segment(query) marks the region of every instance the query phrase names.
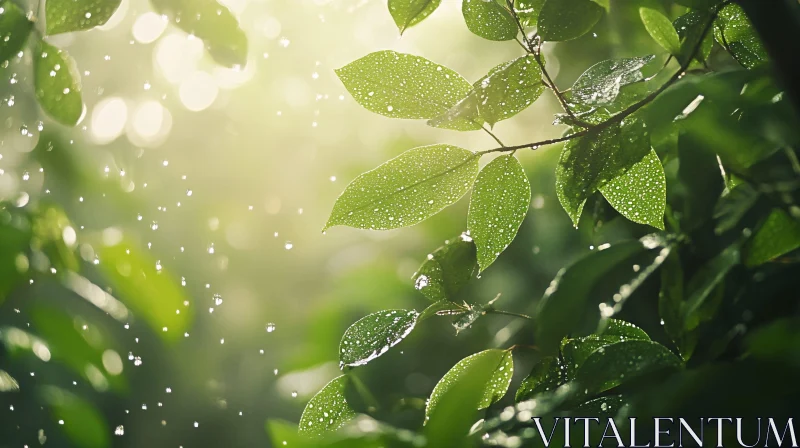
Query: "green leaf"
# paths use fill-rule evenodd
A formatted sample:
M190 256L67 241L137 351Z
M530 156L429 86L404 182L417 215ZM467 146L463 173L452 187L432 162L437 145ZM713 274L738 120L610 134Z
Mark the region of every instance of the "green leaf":
M680 38L671 21L662 13L654 9L643 7L639 9L641 19L646 29L651 36L658 44L672 55L676 56L680 54L681 50Z
M471 187L477 175L479 156L467 150L453 146L440 144L412 149L370 171L359 176L351 182L337 200L325 228L341 225L364 229L386 230L414 225L436 214L462 197Z
M577 227L586 199L613 179L623 174L651 151L649 138L644 122L634 117L628 117L619 124L614 123L598 131L593 131L584 136L570 140L563 148L556 170L556 192L562 206Z
M214 0L151 0L151 4L157 12L168 17L180 29L203 40L210 55L217 63L227 67L242 66L247 64L248 43L246 35L240 27L236 18L226 7Z
M630 340L635 340L650 341L649 337L644 331L632 324L621 320L613 319L607 319L603 328L592 335L570 339L564 339L561 344L561 350L564 361L565 374L569 379L573 378L577 370L590 355L598 349L614 343Z
M565 41L578 38L589 32L601 18L604 11L602 7L590 0L547 0L541 10L538 20L538 32L541 38L546 41Z
M105 24L111 17L121 4L121 0L48 0L45 6L46 30L47 35L86 30Z
M446 241L444 245L429 255L412 278L414 282L415 289L419 290L424 296L433 301L438 302L445 300L452 301L458 293L475 275L478 268L476 256L476 247L471 237L465 234L454 239Z
M734 228L757 202L761 194L748 183L741 183L719 198L714 210L714 218L718 221L714 232L719 235L724 233Z
M664 215L666 207L666 182L664 170L660 160L655 150L651 149L650 153L641 160L633 165L627 172L613 179L599 189L608 202L621 214L631 221L652 226L664 231Z
M63 124L73 126L79 122L82 116L84 108L81 96L81 84L80 75L74 60L64 51L53 46L44 41L40 41L34 54L34 80L36 96L42 108L52 117Z
M731 3L721 9L715 22L714 31L715 38L719 44L726 48L736 61L746 68L750 69L760 66L768 61L768 56L755 30L739 4Z
M641 376L663 370L676 370L683 367L682 361L662 345L652 341L630 340L607 345L593 352L579 368L576 374L576 380L592 394L602 392Z
M469 30L475 34L486 39L496 41L505 41L514 39L517 35L519 31L518 27L511 13L496 0L463 0L462 5L462 13L466 24Z
M514 8L517 16L524 27L533 27L537 26L540 12L546 0L514 0Z
M524 170L514 155L503 155L493 160L481 170L475 183L470 203L468 217L468 230L477 248L477 259L481 271L485 270L513 241L527 213L531 199L531 187Z
M147 254L140 252L130 242L123 240L114 244L94 246L100 261L98 268L112 286L112 293L116 295L131 308L134 313L146 321L163 339L174 342L183 337L191 322L192 308L184 304L189 300L181 286L168 270L162 267L160 261L155 260Z
M744 249L744 264L749 267L757 266L772 260L800 247L800 223L787 214L784 210L776 208L769 215L766 220L747 243Z
M111 432L103 416L92 404L73 394L62 389L51 386L47 386L41 389L41 397L50 409L53 420L57 425L77 447L86 448L103 448L111 445Z
M442 0L388 0L388 8L393 19L399 30L401 35L406 29L419 23L429 16L440 6Z
M529 375L521 382L515 396L515 402L521 402L533 398L540 393L550 391L555 389L567 380L566 371L565 367L558 357L544 357L533 368Z
M33 27L33 22L28 19L24 11L11 0L5 0L0 3L0 8L3 12L0 15L0 63L4 62L17 55L24 45Z
M0 206L0 304L2 304L8 295L25 280L23 276L28 270L30 264L28 256L32 234L30 217L16 207L3 202Z
M15 392L19 391L19 385L17 381L9 374L5 371L0 369L0 393Z
M271 419L266 421L265 428L272 446L275 447L287 446L296 447L308 447L310 446L304 438L304 437L298 434L298 425L283 420Z
M472 373L474 365L493 365L494 367L490 380L482 384L482 396L476 409L483 409L498 401L506 394L513 375L513 358L510 351L495 349L490 349L468 356L460 361L446 373L433 389L426 408L426 421L434 415L442 399L452 387L461 380L463 376Z
M492 126L500 121L513 117L536 101L545 89L542 79L542 72L533 55L527 55L496 66L485 76L476 82L468 94L439 117L429 120L428 124L435 127L462 131L479 130L484 122Z
M653 54L648 56L607 60L597 63L584 72L576 81L571 88L571 98L583 104L590 105L599 105L610 104L618 97L621 87L630 84L643 81L644 77L640 69L656 58Z
M699 268L686 286L687 294L686 302L683 307L684 323L685 330L695 329L701 322L708 319L706 308L709 298L713 296L712 292L722 283L726 275L732 268L740 263L741 243L737 242L729 246L709 262Z
M456 72L418 56L385 50L371 53L335 71L337 75L348 91L359 104L372 112L392 118L415 119L432 119L444 113L470 92L472 86Z
M681 49L677 59L682 64L691 56L695 49L698 41L706 29L710 19L709 14L695 10L692 10L687 13L679 17L673 22L673 26L677 32L681 43ZM714 40L712 33L707 33L695 58L698 61L703 62L707 60L712 49Z
M659 294L659 313L665 331L677 348L680 355L686 362L690 359L694 351L697 340L697 332L685 331L683 311L684 303L684 274L679 252L673 252L665 261L661 269L661 286Z
M416 325L419 314L413 310L387 310L368 315L351 325L345 332L340 342L339 350L340 366L359 366L364 365L382 355L409 335Z
M347 402L345 395L345 390L348 380L347 375L341 375L331 381L318 392L307 404L302 414L299 424L299 433L306 436L319 437L339 429L352 419L356 417L356 413Z

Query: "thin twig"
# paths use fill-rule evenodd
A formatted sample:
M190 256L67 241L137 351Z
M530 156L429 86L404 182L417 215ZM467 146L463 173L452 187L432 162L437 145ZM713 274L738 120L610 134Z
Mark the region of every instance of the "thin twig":
M505 147L504 143L489 129L484 125L482 128L485 132L495 140L501 147Z
M497 314L518 317L530 320L533 320L533 318L529 316L524 314L511 312L507 311L492 309L491 310L487 310L485 311L489 314Z

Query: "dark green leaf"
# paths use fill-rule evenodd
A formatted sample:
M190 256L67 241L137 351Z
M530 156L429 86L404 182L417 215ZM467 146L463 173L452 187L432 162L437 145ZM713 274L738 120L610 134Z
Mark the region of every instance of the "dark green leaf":
M41 389L41 396L50 409L53 420L58 426L77 447L86 448L103 448L111 445L111 431L101 413L90 403L71 393L59 388L48 386Z
M469 236L463 234L455 239L446 241L444 245L429 255L412 278L416 289L429 299L436 302L447 300L453 300L458 292L474 277L478 269L475 244Z
M359 176L351 182L337 200L325 228L341 225L365 229L386 230L414 225L432 216L458 200L471 188L478 172L478 156L470 151L453 146L440 144L411 149L374 169Z
M86 30L105 24L111 17L121 4L121 0L48 0L45 5L46 33L50 35L62 33Z
M388 7L393 19L401 34L408 28L421 22L437 9L441 3L441 0L388 0Z
M684 322L684 328L689 331L695 328L703 321L708 319L704 310L708 300L713 296L712 292L721 284L729 271L740 262L740 243L735 243L725 249L713 259L698 269L687 285L687 299L683 308Z
M714 26L714 36L718 43L728 50L735 60L745 67L751 69L768 62L768 56L756 32L742 8L738 4L732 3L721 9Z
M578 38L589 32L601 18L604 12L602 7L590 0L547 0L541 10L538 20L538 32L541 38L546 41L564 41Z
M710 18L708 14L694 10L692 10L676 19L673 23L680 39L680 53L678 56L678 62L683 63L691 56L697 46L698 41L702 36L703 41L697 55L694 56L696 60L703 62L707 60L712 49L714 40L711 32L709 32L703 37L702 34L707 28L708 22Z
M477 248L477 258L481 271L486 269L513 241L527 213L531 199L531 187L524 170L514 155L503 155L492 161L481 170L475 183L468 213L468 230Z
M151 0L151 3L156 11L170 18L173 23L182 30L203 40L209 53L216 62L226 67L243 66L247 63L248 44L246 35L240 27L236 18L226 7L214 0Z
M691 332L685 331L683 311L684 301L684 275L679 253L673 252L665 261L661 269L661 286L659 294L659 313L664 330L676 346L681 357L685 360L691 359L696 343L696 335Z
M356 413L347 402L345 395L345 389L349 380L345 374L332 380L309 401L302 414L299 424L299 433L311 437L319 437L339 429L352 419L356 417Z
M772 260L800 247L800 222L788 215L784 210L775 208L769 215L766 220L747 243L744 249L744 264L749 267L757 266Z
M717 203L714 212L714 218L718 221L714 232L721 234L733 229L756 203L760 195L759 192L748 183L743 183L735 187L720 198Z
M576 380L592 394L606 391L632 379L661 370L679 370L683 365L682 361L662 345L652 341L630 340L607 345L593 352L579 368L576 374Z
M635 340L650 341L649 336L642 330L634 325L624 321L615 319L606 319L604 328L589 336L563 340L561 346L562 355L565 363L564 367L566 376L571 379L574 377L576 371L591 354L598 349L607 345L628 340Z
M533 27L537 26L540 12L546 0L514 0L514 8L517 16L524 27Z
M597 63L584 72L576 81L571 88L571 98L583 104L590 105L602 105L612 103L619 94L622 86L642 81L644 77L640 69L656 58L653 54L649 56L608 60Z
M3 12L0 15L0 63L4 62L17 55L24 45L33 27L33 23L27 17L24 11L11 0L5 0L0 3L0 8Z
M680 39L676 30L671 21L659 11L649 8L643 7L639 9L641 19L646 29L651 36L658 44L672 55L676 56L680 54L681 48Z
M462 13L468 29L475 34L486 39L496 41L505 41L514 39L519 32L518 27L511 13L496 0L463 0L462 5Z
M418 56L385 50L372 53L336 70L336 74L356 101L370 111L392 118L415 119L432 119L444 113L470 92L472 86L456 72Z
M345 332L340 342L339 350L340 366L357 366L364 365L382 355L409 335L416 325L419 315L416 311L400 310L387 310L368 315L351 325Z
M567 378L565 366L563 365L558 357L545 357L535 365L530 373L521 383L515 395L515 402L521 402L533 398L540 393L553 390L565 382Z
M650 153L641 160L633 165L627 172L613 179L600 189L601 193L618 212L633 222L649 225L664 231L664 216L666 205L666 182L664 170L657 153L651 149Z
M165 340L176 341L183 337L191 322L192 308L186 305L188 298L178 282L167 269L162 268L161 263L144 253L139 252L130 242L122 240L114 244L96 246L97 255L100 260L98 267L112 286L112 293L116 295L132 309L135 314L142 318Z
M426 421L436 414L437 408L450 389L456 386L467 375L476 374L476 366L482 366L478 371L483 371L483 365L493 366L491 377L481 385L482 393L476 409L484 409L497 401L506 394L513 375L513 358L510 351L495 349L490 349L469 356L463 359L447 372L437 384L431 394L426 409Z
M36 96L42 108L52 117L63 124L73 126L77 124L82 116L84 108L81 96L81 84L80 75L74 60L65 52L41 40L34 54L34 79Z

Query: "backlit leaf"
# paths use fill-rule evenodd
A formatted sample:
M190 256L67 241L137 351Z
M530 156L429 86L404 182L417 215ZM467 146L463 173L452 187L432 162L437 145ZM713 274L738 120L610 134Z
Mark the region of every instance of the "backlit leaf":
M408 28L417 24L426 18L436 10L441 3L441 0L388 0L388 6L389 10L401 34Z
M663 14L655 9L643 7L639 9L641 19L646 29L653 39L663 48L671 54L676 56L680 54L681 48L679 36L671 21Z
M533 398L540 393L550 391L555 389L566 381L566 369L558 357L545 357L538 362L533 368L531 372L520 384L515 396L515 402L521 402Z
M24 11L11 0L5 0L0 3L0 8L4 11L0 15L0 63L10 59L18 54L24 45L33 27L33 22L28 19Z
M644 80L641 69L655 58L654 54L649 56L608 60L597 63L584 72L573 85L571 89L571 98L585 105L600 105L612 103L619 95L621 87Z
M465 234L456 238L446 241L444 245L429 255L412 278L414 282L414 287L429 299L436 302L445 300L452 301L458 293L475 275L478 269L476 254L476 247L472 239Z
M683 367L682 361L662 345L652 341L630 340L607 345L593 352L579 368L576 373L576 380L592 394L602 392L613 388L623 383L644 375L656 372L660 370L676 370Z
M450 145L433 145L412 149L370 171L359 176L349 184L337 200L325 228L341 225L365 229L385 230L413 225L427 219L458 200L471 188L478 171L478 156L470 151Z
M496 0L463 0L462 5L462 13L468 29L475 34L486 39L496 41L504 41L514 39L517 35L519 31L518 27L511 13Z
M48 0L45 5L46 33L50 35L62 33L86 30L105 24L111 17L121 4L121 0Z
M41 389L42 400L48 405L54 422L58 423L57 427L64 432L67 436L78 448L103 448L111 445L111 431L102 414L91 404L78 396L59 388L48 386Z
M540 12L546 0L514 0L514 6L517 17L520 19L521 24L525 27L533 27L537 26Z
M73 126L77 124L82 117L83 109L81 94L81 84L80 75L74 60L65 52L41 40L34 54L34 79L36 96L42 108L52 117L63 124Z
M593 352L602 347L615 343L630 340L635 340L650 341L649 336L642 330L634 325L624 321L616 319L606 319L604 327L595 333L585 337L580 337L563 340L561 344L561 350L565 365L565 369L566 375L570 378L574 377L575 373L580 366Z
M477 259L481 270L485 270L514 239L528 210L531 199L531 187L524 170L514 155L504 155L495 159L484 167L479 174L475 183L468 213L468 228L477 248Z
M736 61L746 68L754 68L768 61L768 56L755 30L739 4L731 3L721 9L714 25L714 35L717 42L729 51Z
M301 417L298 430L300 434L313 437L318 437L337 430L356 417L356 413L348 403L345 396L345 389L349 380L345 374L332 380L325 386L309 401L304 410Z
M382 355L409 335L416 325L419 315L416 311L400 310L387 310L367 315L348 328L341 339L339 348L340 366L357 366L364 365Z
M785 211L776 208L769 215L766 220L747 243L744 250L744 264L750 267L765 263L800 247L800 222L790 216Z
M392 118L417 119L432 119L444 113L470 92L472 86L456 72L418 56L385 50L372 53L336 70L336 74L353 97L360 105L373 112Z
M578 38L589 32L601 18L604 11L602 7L590 0L546 0L538 18L538 32L541 38L546 41L564 41Z
M666 205L666 183L664 170L656 151L651 149L650 153L641 160L633 165L627 172L613 179L600 189L607 201L621 214L631 221L652 226L664 230L664 216Z

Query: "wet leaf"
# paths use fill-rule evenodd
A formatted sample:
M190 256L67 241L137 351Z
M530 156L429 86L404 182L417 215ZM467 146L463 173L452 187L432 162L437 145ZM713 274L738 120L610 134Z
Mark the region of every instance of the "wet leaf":
M652 226L664 231L664 216L666 205L666 182L664 170L660 160L655 150L651 149L649 154L635 164L625 173L613 179L600 189L601 193L617 211L631 221Z
M463 0L462 5L462 13L466 24L469 30L475 34L486 39L496 41L505 41L514 39L517 35L519 31L518 27L511 13L496 0Z
M485 76L476 82L466 96L440 116L430 120L428 124L435 127L463 131L480 129L484 122L492 126L500 121L513 117L536 101L545 89L542 80L542 71L533 56L528 55L496 66Z
M691 56L695 49L700 38L705 30L710 19L709 14L695 10L691 10L685 14L680 16L673 22L673 26L676 30L680 39L681 50L678 56L678 62L683 63ZM703 62L707 60L712 49L714 40L712 33L707 33L695 58L698 61Z
M540 12L546 0L514 0L514 8L517 16L524 27L533 27L537 26Z
M653 54L649 56L608 60L597 63L584 72L576 81L571 88L571 98L583 104L590 105L600 105L613 103L619 94L622 86L642 81L644 77L640 69L656 58Z
M349 184L337 200L325 228L341 225L365 229L386 230L414 225L432 216L458 200L470 189L478 173L478 156L470 151L453 146L440 144L411 149L370 171L359 176Z
M188 298L178 282L169 271L161 266L160 261L152 259L149 255L139 252L135 246L128 241L122 240L116 244L96 246L97 255L100 260L98 267L112 287L112 293L129 306L135 315L147 322L152 329L164 339L172 342L182 339L191 322L192 308L186 305Z
M682 308L683 312L684 330L691 330L695 328L702 322L707 319L707 313L703 312L707 302L713 296L712 292L722 283L726 275L732 268L740 263L741 243L737 242L724 249L721 253L697 270L686 287L686 302Z
M408 28L421 22L437 9L441 3L441 0L388 0L388 8L394 21L398 28L401 34Z
M732 3L721 9L714 25L714 36L718 43L728 50L737 62L749 69L762 65L768 61L768 56L756 32L742 8L738 4Z
M513 375L513 358L511 352L498 349L490 349L468 356L460 361L444 375L434 388L429 399L426 411L426 421L434 415L442 397L446 395L449 389L461 380L464 375L472 374L474 365L493 365L494 369L490 379L482 385L483 393L476 409L485 409L500 399L506 394Z
M413 310L387 310L367 315L348 328L341 339L339 348L340 366L357 366L364 365L382 355L409 335L416 325L419 314Z
M529 375L521 382L515 396L515 402L521 402L530 399L543 392L554 390L567 380L566 369L558 357L544 357L533 368Z
M800 247L800 222L788 215L784 210L775 208L769 215L766 220L747 243L744 249L744 264L749 267L757 266L779 257Z
M228 8L214 0L151 0L154 9L161 14L166 15L180 29L203 40L206 48L210 55L217 63L227 67L242 66L247 64L248 44L247 38L235 17Z
M121 0L48 0L45 6L46 30L47 35L86 30L105 24L111 17L121 4Z
M80 75L74 60L65 52L41 40L34 54L34 81L37 100L46 113L63 124L70 126L76 125L82 117L83 111L83 105L81 95L81 84Z
M467 307L448 300L439 300L426 308L420 315L417 322L420 322L434 316L450 316L462 314L469 311Z
M47 386L41 389L41 397L50 409L53 420L57 425L78 448L103 448L111 445L111 431L102 414L92 404L77 396L62 389L51 386Z
M3 12L0 15L0 63L10 59L17 55L24 45L33 27L33 23L27 17L24 11L11 0L5 0L0 3L0 8Z
M302 414L299 424L299 433L306 436L319 437L339 429L356 416L356 412L350 407L345 396L345 390L348 380L347 375L342 375L331 381L318 392L307 404Z
M632 379L661 370L676 370L683 367L682 361L662 345L652 341L630 340L607 345L593 352L579 368L576 373L576 380L584 387L589 390L589 394L599 393L616 387Z
M631 340L635 340L650 341L649 337L644 331L632 324L618 319L606 319L604 328L589 336L563 340L561 344L561 350L565 365L565 373L568 378L573 378L577 370L591 354L600 348L615 343Z
M590 0L547 0L539 13L538 24L538 32L541 38L546 41L564 41L578 38L589 32L601 18L604 11L602 7Z
M504 155L495 159L484 167L479 174L475 183L468 213L468 230L477 248L477 258L481 271L487 269L514 239L528 210L531 199L531 187L524 170L514 155Z
M9 374L5 371L0 369L0 393L14 392L19 391L19 385L17 381Z
M472 239L464 234L456 238L446 241L444 245L429 255L412 278L415 288L429 299L436 302L447 300L452 301L463 287L476 275L477 269L476 248Z
M651 36L658 44L672 55L676 56L680 54L681 50L680 39L677 32L672 23L666 16L657 10L651 8L641 7L639 11L641 19L646 29Z
M472 85L457 73L443 66L434 63L422 57L387 50L372 53L336 70L336 74L353 97L360 105L373 112L392 118L415 119L432 119L444 113L469 93Z
M457 316L457 318L451 323L456 330L456 334L469 328L480 318L486 315L490 311L494 309L494 303L500 298L499 293L496 297L487 303L473 305L465 304L466 311Z

